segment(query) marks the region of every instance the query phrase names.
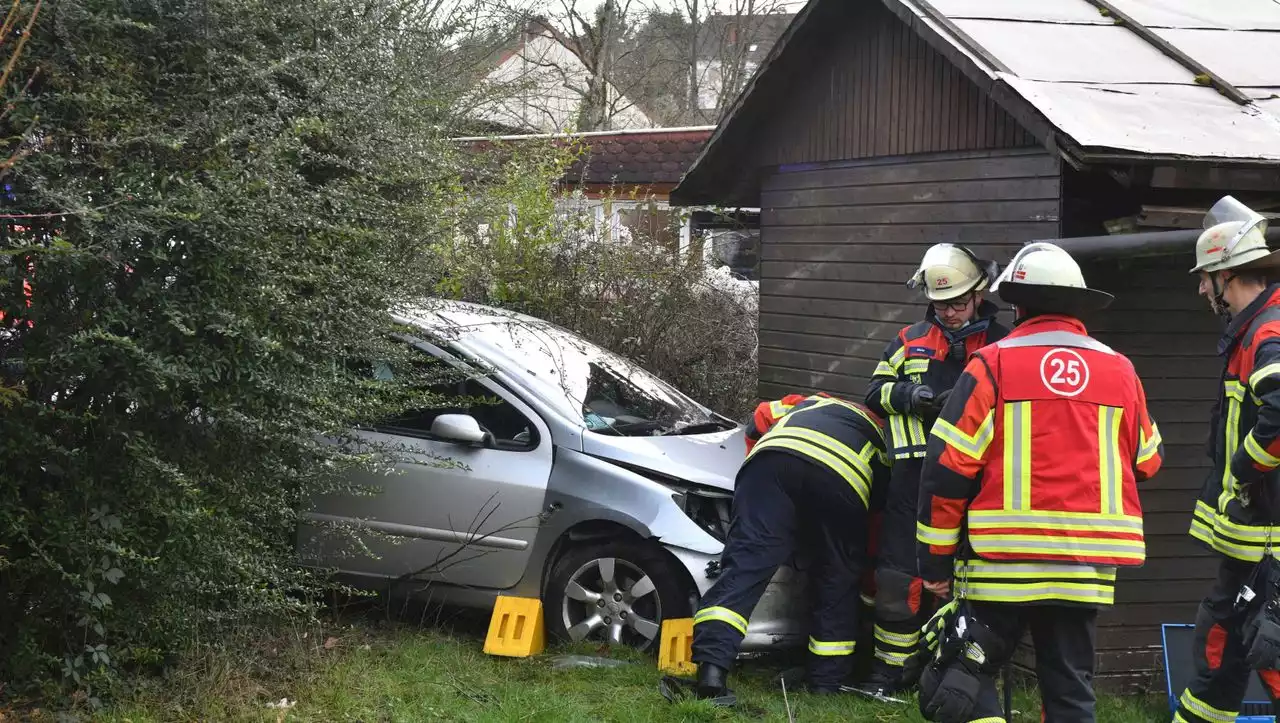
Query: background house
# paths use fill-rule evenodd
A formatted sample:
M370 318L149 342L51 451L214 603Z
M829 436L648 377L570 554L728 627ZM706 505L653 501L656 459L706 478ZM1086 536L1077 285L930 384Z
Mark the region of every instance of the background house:
M631 99L621 93L609 77L600 77L590 69L576 48L577 44L543 18L530 19L514 38L491 56L481 86L482 101L470 114L481 127L490 132L561 132L583 128L585 115L595 115L586 125L591 128L620 129L650 128L656 125ZM592 111L585 107L593 102L600 106Z
M1159 625L1192 620L1217 563L1186 535L1194 499L1206 473L1203 446L1220 367L1214 348L1220 328L1187 275L1195 232L1204 209L1226 192L1264 210L1280 208L1280 9L1270 0L1240 0L1227 6L1202 0L1040 0L1036 2L953 0L811 0L780 39L672 196L674 203L755 206L761 208L760 397L815 390L859 397L890 335L923 315L922 300L903 285L929 244L958 241L1005 263L1025 241L1090 236L1075 244L1091 284L1118 293L1115 307L1087 320L1098 337L1134 359L1165 438L1167 461L1162 475L1142 489L1150 556L1145 567L1122 571L1116 606L1101 617L1099 682L1115 686L1160 687Z
M501 144L548 143L575 143L581 154L559 181L564 192L563 203L592 208L600 225L614 234L646 239L670 250L676 259L703 258L711 266L725 265L746 278L755 278L758 256L758 210L740 208L727 213L712 209L674 209L670 204L669 195L711 136L714 126L697 127L552 134L531 134L461 138L456 140L479 149Z

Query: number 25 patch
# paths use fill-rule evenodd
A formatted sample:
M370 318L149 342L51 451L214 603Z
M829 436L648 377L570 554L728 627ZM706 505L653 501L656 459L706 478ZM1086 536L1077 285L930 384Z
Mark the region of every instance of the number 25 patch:
M1040 362L1040 377L1046 388L1058 395L1066 397L1074 397L1082 393L1088 385L1090 377L1090 370L1084 358L1077 352L1071 349L1055 348L1046 353Z

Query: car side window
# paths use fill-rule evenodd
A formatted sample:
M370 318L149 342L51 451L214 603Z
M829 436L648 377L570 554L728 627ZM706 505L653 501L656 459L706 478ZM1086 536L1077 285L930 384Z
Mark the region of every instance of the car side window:
M526 451L535 448L538 442L536 428L530 420L512 404L498 396L475 379L467 379L431 387L430 391L444 400L440 406L410 410L374 426L377 430L387 433L413 437L432 438L431 427L436 418L444 414L467 414L473 417L490 436L489 446L507 451ZM375 364L373 370L374 378L389 380L393 378L393 371L386 364Z

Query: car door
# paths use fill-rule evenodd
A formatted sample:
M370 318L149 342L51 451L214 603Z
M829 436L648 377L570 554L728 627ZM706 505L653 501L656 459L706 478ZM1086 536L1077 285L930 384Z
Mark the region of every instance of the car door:
M465 379L443 393L451 397L463 396L487 402L412 411L358 435L372 443L396 447L399 460L388 474L359 472L352 481L376 495L333 495L322 498L310 516L315 522L351 525L371 554L354 554L336 564L342 571L380 577L413 576L420 579L460 585L491 588L509 588L521 579L531 554L552 465L552 441L549 430L539 416L515 394L488 378ZM442 414L471 414L490 435L481 445L442 440L431 433L433 421ZM424 354L444 355L438 349L418 342L417 347Z

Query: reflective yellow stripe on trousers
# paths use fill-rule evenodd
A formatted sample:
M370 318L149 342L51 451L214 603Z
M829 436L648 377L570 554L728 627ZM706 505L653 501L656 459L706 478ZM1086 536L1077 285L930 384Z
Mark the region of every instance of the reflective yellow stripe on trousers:
M741 615L730 609L724 607L714 606L698 610L694 617L694 625L714 621L726 623L746 636L748 627L747 620Z

